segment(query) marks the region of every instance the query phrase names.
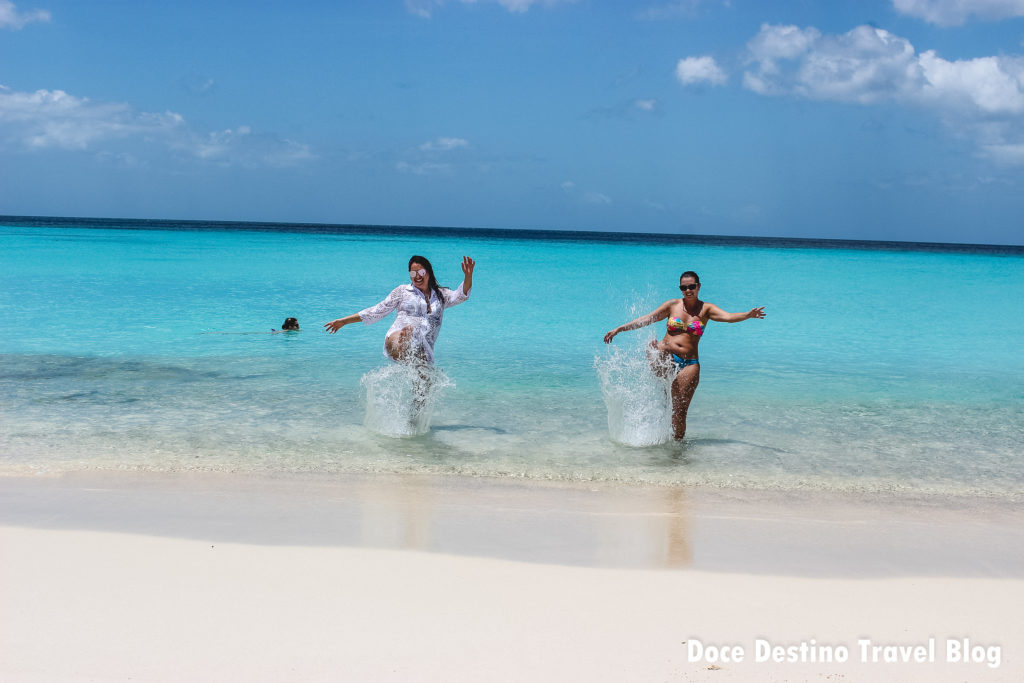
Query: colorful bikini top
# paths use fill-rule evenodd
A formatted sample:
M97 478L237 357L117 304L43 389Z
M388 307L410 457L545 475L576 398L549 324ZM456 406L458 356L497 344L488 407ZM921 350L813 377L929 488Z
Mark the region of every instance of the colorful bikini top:
M686 332L700 337L704 332L704 327L699 318L693 317L687 324L680 317L668 318L667 325L668 331L673 332Z

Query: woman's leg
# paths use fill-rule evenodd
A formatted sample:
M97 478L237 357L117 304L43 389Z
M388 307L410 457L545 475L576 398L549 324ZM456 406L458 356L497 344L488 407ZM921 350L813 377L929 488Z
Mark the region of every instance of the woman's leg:
M700 364L692 364L684 367L678 371L671 387L673 414L672 421L675 440L682 440L685 434L688 407L699 382Z
M416 373L413 378L413 407L416 412L420 411L425 407L432 388L432 382L431 369L428 363L423 359L415 359L414 362Z
M416 412L422 409L430 392L432 384L429 364L422 349L413 343L414 327L408 326L387 337L385 341L385 348L389 356L397 362L412 364L416 371L413 380L413 408Z
M406 360L409 356L412 343L413 330L413 326L407 326L387 337L385 341L385 348L388 354L393 360L398 361Z

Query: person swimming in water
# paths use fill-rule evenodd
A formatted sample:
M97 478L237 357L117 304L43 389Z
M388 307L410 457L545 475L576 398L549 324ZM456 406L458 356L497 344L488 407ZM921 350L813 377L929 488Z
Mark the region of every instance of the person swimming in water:
M414 254L409 261L410 284L399 285L380 303L351 315L328 322L323 326L333 335L343 326L359 321L370 324L385 317L397 309L398 315L385 336L384 355L393 361L432 364L434 359L434 346L439 334L445 309L459 304L467 300L472 289L475 261L465 255L461 265L465 280L454 290L438 285L429 259Z
M282 325L281 330L272 329L271 334L278 334L283 332L296 331L300 331L300 327L296 318L292 317L287 317Z
M700 370L698 355L698 344L710 320L732 323L750 319L761 319L765 317L764 306L742 313L728 313L715 305L699 299L700 283L698 275L692 271L686 271L680 277L681 298L667 300L651 313L624 324L607 333L604 337L604 343L610 343L617 334L646 326L652 323L667 319L667 331L661 342L651 341L652 366L660 376L675 371L671 387L673 415L672 421L674 438L682 441L686 430L686 418L689 405L699 382Z

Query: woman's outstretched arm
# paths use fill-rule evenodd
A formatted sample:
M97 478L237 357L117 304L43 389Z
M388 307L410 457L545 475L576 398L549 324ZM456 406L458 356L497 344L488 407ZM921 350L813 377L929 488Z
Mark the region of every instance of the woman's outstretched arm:
M329 322L324 325L328 332L332 334L336 333L338 329L349 324L361 321L359 314L353 314L342 318L340 318Z
M610 343L615 336L621 332L637 329L667 318L673 299L665 302L651 313L640 317L608 332L604 337L604 343Z
M761 319L765 317L764 306L754 308L747 312L733 313L726 312L713 304L708 304L708 314L711 320L722 322L734 323L750 319Z

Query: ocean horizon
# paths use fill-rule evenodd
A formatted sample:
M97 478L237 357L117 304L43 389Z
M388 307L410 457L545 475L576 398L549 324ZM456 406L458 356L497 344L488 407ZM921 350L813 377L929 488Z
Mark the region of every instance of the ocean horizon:
M348 233L381 234L428 232L441 236L452 236L536 239L560 238L567 241L664 243L669 244L715 244L719 245L806 248L842 248L863 250L929 251L946 252L976 252L1007 255L1024 255L1024 245L963 242L943 242L892 240L863 240L836 238L679 233L517 228L339 223L253 221L235 220L169 219L95 217L0 215L0 223L33 227L58 227L64 222L80 227L139 230L189 230L202 231L241 230L260 232L289 232L315 234L344 234Z

